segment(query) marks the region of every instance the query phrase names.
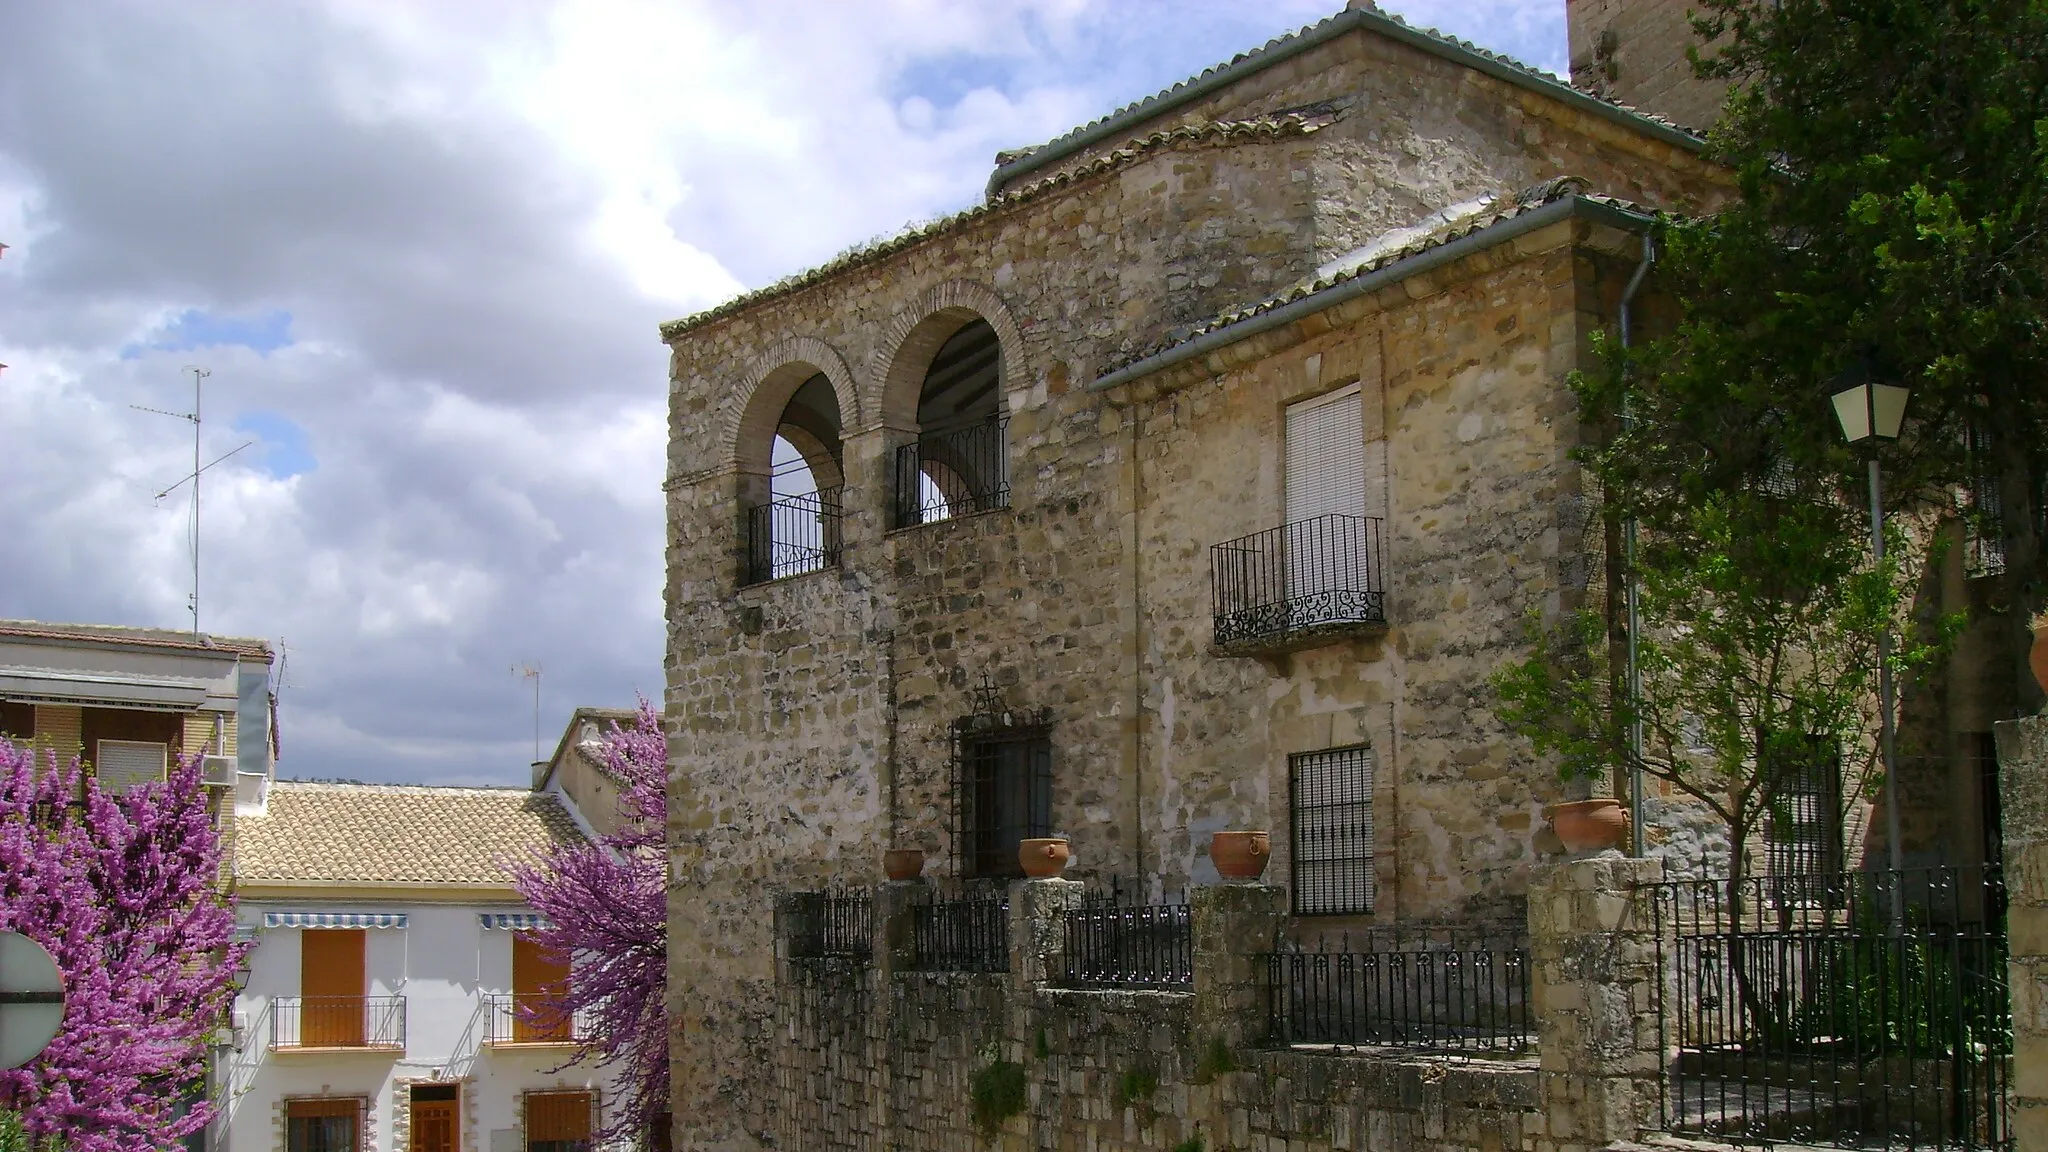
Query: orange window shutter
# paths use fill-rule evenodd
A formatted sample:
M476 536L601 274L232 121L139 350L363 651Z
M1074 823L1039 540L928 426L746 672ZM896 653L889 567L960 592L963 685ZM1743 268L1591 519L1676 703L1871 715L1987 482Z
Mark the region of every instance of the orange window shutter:
M556 1014L553 1003L567 991L570 971L567 959L545 949L524 935L515 935L513 942L514 1042L543 1042L569 1040L572 1034L571 1021Z
M366 929L307 929L302 931L301 984L301 1044L309 1047L358 1046L365 1042L366 1006L366 976L365 971Z
M526 1117L527 1139L530 1143L549 1141L586 1141L590 1139L591 1129L592 1096L586 1092L531 1093L527 1096Z

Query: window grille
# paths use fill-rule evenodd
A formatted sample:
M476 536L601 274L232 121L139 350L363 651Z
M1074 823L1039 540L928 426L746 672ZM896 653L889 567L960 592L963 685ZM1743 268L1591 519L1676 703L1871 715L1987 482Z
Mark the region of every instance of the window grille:
M1980 423L1973 423L1968 429L1968 456L1971 467L1968 501L1966 563L1974 574L1984 576L2000 575L2006 567L2002 496L1995 464L1992 431Z
M967 877L1008 877L1022 875L1018 853L1021 839L1051 835L1051 766L1050 717L1046 710L1012 711L1002 701L992 684L983 684L977 713L953 724L955 839L960 872Z
M1827 738L1811 738L1795 751L1781 757L1779 767L1773 772L1767 806L1769 813L1766 872L1774 877L1807 876L1836 873L1842 871L1842 788L1839 752Z
M368 1100L363 1098L294 1099L287 1102L287 1152L362 1152L362 1142L366 1127Z
M1372 802L1376 764L1372 749L1361 745L1299 754L1290 757L1291 865L1294 912L1299 915L1371 913L1376 895Z
M526 1152L590 1152L597 1105L596 1094L589 1092L529 1092L525 1094Z

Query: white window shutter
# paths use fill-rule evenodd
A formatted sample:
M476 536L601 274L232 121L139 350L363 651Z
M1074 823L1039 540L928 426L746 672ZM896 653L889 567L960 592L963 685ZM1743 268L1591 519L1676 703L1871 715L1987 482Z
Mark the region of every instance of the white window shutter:
M1352 515L1369 514L1366 449L1361 389L1355 385L1287 407L1285 415L1285 521L1294 523L1333 513Z
M142 784L163 781L166 777L168 746L159 742L99 740L95 750L94 763L101 790L110 794L121 795Z

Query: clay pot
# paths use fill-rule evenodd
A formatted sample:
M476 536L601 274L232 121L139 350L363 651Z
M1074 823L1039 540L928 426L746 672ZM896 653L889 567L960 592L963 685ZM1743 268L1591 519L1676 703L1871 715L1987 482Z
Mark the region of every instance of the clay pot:
M2029 655L2030 667L2035 678L2045 691L2048 691L2048 613L2033 621L2033 642Z
M1070 857L1069 842L1063 837L1021 839L1019 851L1020 863L1027 877L1036 878L1056 877L1062 872Z
M1545 811L1557 836L1572 853L1584 853L1619 847L1627 836L1629 829L1629 815L1616 798L1608 797L1561 803L1548 807Z
M886 875L890 881L905 881L917 878L921 873L925 859L924 850L916 848L893 848L885 851L883 862Z
M1211 858L1220 876L1233 880L1254 880L1260 877L1270 861L1270 841L1268 833L1263 830L1216 831L1211 838Z

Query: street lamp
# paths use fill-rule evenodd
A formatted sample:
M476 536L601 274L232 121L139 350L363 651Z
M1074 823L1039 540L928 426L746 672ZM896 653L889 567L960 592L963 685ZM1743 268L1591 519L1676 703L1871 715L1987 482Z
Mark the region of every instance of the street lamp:
M1867 359L1845 371L1834 383L1845 386L1832 395L1833 406L1846 440L1851 444L1872 440L1868 466L1872 545L1875 564L1882 567L1884 548L1881 477L1876 440L1897 440L1910 392L1906 387L1872 383ZM1878 642L1878 666L1881 703L1881 756L1885 782L1886 816L1890 868L1895 874L1902 869L1902 849L1898 794L1901 786L1895 774L1894 692L1889 664L1889 626L1880 631Z

